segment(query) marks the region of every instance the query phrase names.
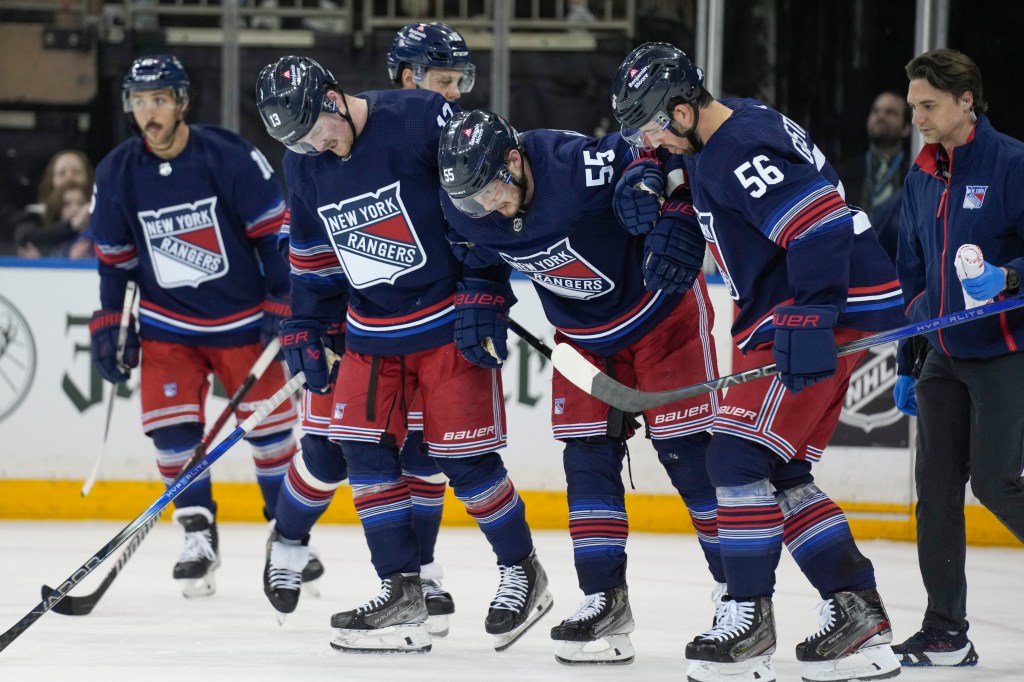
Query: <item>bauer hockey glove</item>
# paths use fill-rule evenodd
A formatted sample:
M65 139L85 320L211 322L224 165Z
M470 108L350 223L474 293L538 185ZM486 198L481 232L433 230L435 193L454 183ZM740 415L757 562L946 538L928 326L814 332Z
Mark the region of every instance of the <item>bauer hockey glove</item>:
M964 290L972 298L976 301L988 301L1001 293L1006 287L1006 275L1003 269L984 260L982 272L978 275L962 279L961 283Z
M280 324L279 338L283 356L290 372L293 376L301 370L305 375L304 387L314 392L323 394L327 392L334 380L337 363L332 367L328 360L328 355L322 339L323 329L320 324L312 320L286 320Z
M456 316L454 338L456 346L465 359L483 368L499 368L507 357L508 310L517 301L510 288L489 280L476 278L468 278L458 283L458 290L455 295L455 308Z
M796 393L818 382L833 376L836 371L838 363L837 349L835 341L834 328L839 316L839 310L833 305L786 305L775 307L773 322L776 329L773 350L774 359L780 373L780 380L791 392Z
M916 387L917 379L911 376L905 375L898 375L893 391L894 402L899 411L908 416L917 416Z
M691 288L702 268L705 250L705 241L691 203L687 200L680 198L665 202L662 216L653 230L646 236L644 244L644 280L647 289L682 293Z
M661 214L661 198L665 188L665 176L658 162L650 159L635 162L624 171L615 188L613 200L613 209L620 223L626 230L635 235L645 235L651 231Z
M89 325L91 340L91 353L93 362L102 377L109 382L116 384L126 382L130 376L130 369L138 366L140 355L140 342L135 327L134 316L129 319L122 357L118 355L118 345L122 315L122 311L101 309L94 312Z
M261 343L264 348L271 343L273 339L278 337L281 323L291 316L291 309L289 299L281 297L268 295L263 304L263 316L261 322L261 330L260 337ZM279 353L275 360L283 360L283 355Z

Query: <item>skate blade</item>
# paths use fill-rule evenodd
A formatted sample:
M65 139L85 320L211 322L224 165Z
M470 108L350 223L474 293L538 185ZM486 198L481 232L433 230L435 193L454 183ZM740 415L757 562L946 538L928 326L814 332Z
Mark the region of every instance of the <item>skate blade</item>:
M433 637L446 637L449 633L449 620L448 615L433 615L427 617L426 624L426 628L429 634Z
M628 634L608 635L603 638L590 642L560 641L555 654L556 661L564 665L625 665L630 664L634 661L635 653Z
M688 682L739 682L743 681L770 682L776 682L776 677L770 655L753 657L745 661L734 663L719 663L690 660L687 675Z
M888 644L860 649L854 653L835 660L815 662L803 662L802 677L803 682L847 682L851 680L877 680L891 678L900 674L901 664Z
M389 654L392 653L426 653L432 649L431 637L423 623L392 626L374 630L335 629L330 644L332 648L348 653Z
M216 580L213 572L211 571L201 578L189 579L177 579L182 591L184 597L188 599L199 598L203 598L211 596L216 592Z
M320 579L318 578L307 582L302 582L301 585L302 591L308 594L312 597L317 598L321 598Z
M500 652L506 650L528 631L532 626L551 610L553 603L553 597L549 591L545 591L538 599L532 609L531 613L528 617L521 625L507 633L498 634L494 635L494 645L495 651Z

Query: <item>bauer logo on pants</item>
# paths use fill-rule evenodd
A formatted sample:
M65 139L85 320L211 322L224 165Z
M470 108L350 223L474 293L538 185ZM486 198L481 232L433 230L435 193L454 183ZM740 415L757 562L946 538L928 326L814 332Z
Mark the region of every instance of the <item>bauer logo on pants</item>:
M318 211L351 286L363 288L378 284L393 284L402 276L426 265L426 254L400 197L400 181L374 192L367 193L332 205L320 206Z
M164 289L185 286L197 287L204 282L219 278L227 274L229 268L216 212L217 197L210 197L194 203L181 204L153 211L140 211L138 215L157 280Z

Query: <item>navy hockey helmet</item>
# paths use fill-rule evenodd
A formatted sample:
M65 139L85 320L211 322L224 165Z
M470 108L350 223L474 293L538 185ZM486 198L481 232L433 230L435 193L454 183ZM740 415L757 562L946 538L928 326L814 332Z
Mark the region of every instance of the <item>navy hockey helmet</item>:
M420 83L428 68L438 68L462 71L463 75L459 83L459 92L470 93L475 81L476 66L470 62L470 52L463 37L451 27L441 22L413 23L404 27L396 33L387 55L387 66L390 79L397 84L401 84L401 76L402 64L411 66L414 81Z
M459 210L472 217L481 217L490 213L478 200L496 182L501 184L516 183L505 162L506 152L511 149L521 149L518 133L507 121L497 114L484 110L460 111L447 124L441 136L439 147L438 164L441 184Z
M264 125L271 136L296 153L311 155L320 154L314 147L300 141L311 132L322 111L332 112L336 110L334 103L326 96L327 86L337 86L333 74L311 58L289 55L263 68L257 78L256 91L257 106Z
M162 54L138 58L131 65L123 80L122 89L123 108L126 113L132 113L131 96L133 92L172 89L178 103L187 102L190 84L189 77L181 63L177 58L171 55Z
M616 118L623 127L623 134L629 141L634 142L628 133L655 121L663 131L671 125L670 101L677 98L691 104L695 103L703 90L704 72L693 63L683 51L670 44L654 42L642 45L634 49L626 58L619 68L612 86L612 106Z

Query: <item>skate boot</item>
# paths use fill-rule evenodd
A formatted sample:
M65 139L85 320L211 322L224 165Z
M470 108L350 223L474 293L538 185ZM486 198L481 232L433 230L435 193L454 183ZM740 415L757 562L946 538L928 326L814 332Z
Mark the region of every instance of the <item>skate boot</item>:
M334 614L331 618L331 627L335 629L330 645L339 651L364 653L425 653L431 650L431 638L425 627L427 611L418 574L405 574L396 572L382 579L380 594L354 610Z
M629 635L635 627L628 599L628 589L625 584L605 591L587 595L574 614L550 630L552 639L560 642L554 656L558 662L566 665L611 664L625 665L634 662L634 652Z
M211 596L216 590L215 572L220 564L217 526L212 513L204 507L195 506L176 509L171 517L185 528L185 545L179 558L173 569L173 577L180 583L183 595L187 598Z
M687 675L688 682L738 682L742 681L773 682L776 678L771 660L776 644L776 634L771 600L767 597L760 597L753 601L738 602L731 600L722 601L718 608L714 627L698 636L686 646L685 656L691 662Z
M900 672L900 663L891 649L892 635L889 620L877 590L871 589L854 592L837 592L819 604L820 613L819 630L796 647L796 658L803 662L802 677L806 682L884 679L897 676Z
M428 614L426 623L427 631L434 637L446 637L449 632L449 616L455 612L454 602L449 592L442 589L443 570L439 564L433 562L421 566L421 583Z
M901 644L893 645L892 650L903 666L972 666L977 665L979 658L973 645L967 636L967 627L957 633L935 628L923 628Z
M490 605L485 622L485 631L495 636L494 646L496 651L503 651L509 647L550 610L553 604L553 599L548 589L548 582L546 574L536 557L535 548L527 557L518 563L510 566L499 566L500 574L500 581L497 592Z
M264 591L271 604L277 612L278 622L283 625L286 615L295 611L300 596L302 573L309 561L308 535L301 541L283 540L272 524L271 533L267 542L266 560L263 578Z
M315 546L309 545L308 560L301 573L301 584L302 590L317 598L321 596L319 584L321 578L325 571L324 567L319 557L319 552Z

